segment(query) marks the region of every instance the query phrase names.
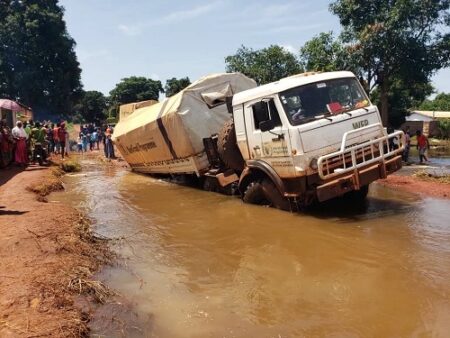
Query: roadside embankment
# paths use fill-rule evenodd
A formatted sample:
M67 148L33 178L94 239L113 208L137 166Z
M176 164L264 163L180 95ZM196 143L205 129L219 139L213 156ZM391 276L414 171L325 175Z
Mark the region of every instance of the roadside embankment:
M385 179L377 181L381 184L389 187L398 189L423 196L427 196L450 199L450 175L437 176L422 170L423 171L417 171L411 175L402 175L394 174L389 176Z
M90 222L72 207L63 204L47 202L46 196L53 191L65 189L60 179L63 172L58 166L44 167L31 166L25 169L12 168L0 171L0 337L36 337L44 336L67 337L87 337L89 332L87 324L91 315L86 310L82 311L77 305L83 298L92 303L103 302L110 292L104 285L93 279L93 274L104 264L111 262L113 257L105 241L94 236L90 230Z

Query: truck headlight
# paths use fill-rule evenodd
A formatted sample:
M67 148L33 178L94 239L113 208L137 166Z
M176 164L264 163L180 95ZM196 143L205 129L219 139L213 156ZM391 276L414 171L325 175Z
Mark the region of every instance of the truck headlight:
M313 158L310 162L311 163L309 165L311 169L316 170L318 169L318 162L317 158Z

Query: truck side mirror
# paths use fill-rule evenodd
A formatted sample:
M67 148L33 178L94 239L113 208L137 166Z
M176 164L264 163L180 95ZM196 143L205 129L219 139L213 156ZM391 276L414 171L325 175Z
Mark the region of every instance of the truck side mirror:
M254 106L254 112L256 120L262 122L260 121L265 121L270 120L270 117L267 103L263 102L256 102Z
M259 129L263 132L269 131L275 128L275 122L272 120L264 120L266 121L261 121L259 124Z

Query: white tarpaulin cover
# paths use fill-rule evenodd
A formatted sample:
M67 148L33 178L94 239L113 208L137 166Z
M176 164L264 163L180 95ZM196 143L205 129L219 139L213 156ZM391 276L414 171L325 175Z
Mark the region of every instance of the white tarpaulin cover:
M205 169L208 165L204 151L203 139L219 132L223 125L230 117L226 103L226 98L244 90L256 87L255 81L239 73L225 73L206 76L195 82L179 93L162 102L138 109L120 121L115 127L113 138L121 154L134 170L143 172L164 173L189 172L198 172Z

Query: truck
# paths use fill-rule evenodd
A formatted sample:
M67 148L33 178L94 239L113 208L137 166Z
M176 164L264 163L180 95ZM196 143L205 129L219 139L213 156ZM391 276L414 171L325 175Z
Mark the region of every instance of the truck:
M346 71L331 72L309 72L292 76L258 87L254 81L239 73L215 74L202 78L174 96L162 102L138 109L119 121L114 132L113 139L123 157L134 171L151 174L177 176L184 175L196 177L205 190L239 195L245 203L265 205L284 210L296 210L342 196L364 201L371 183L401 169L405 141L404 134L400 131L388 133L382 124L378 109L370 100L362 86L353 73Z

